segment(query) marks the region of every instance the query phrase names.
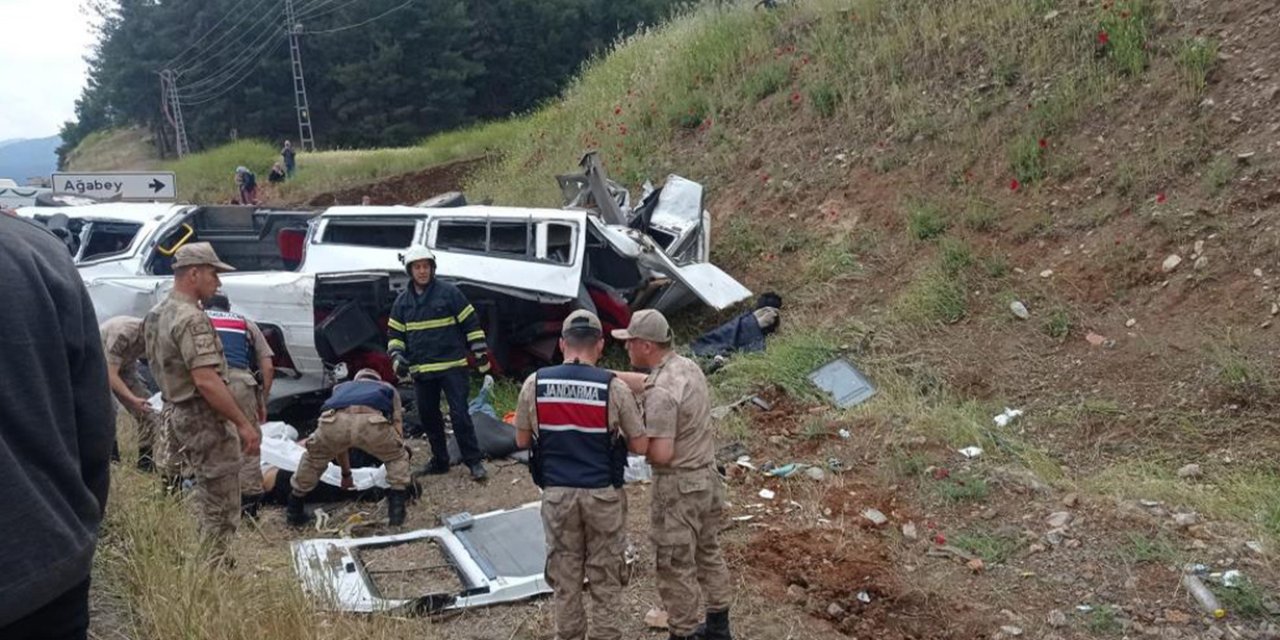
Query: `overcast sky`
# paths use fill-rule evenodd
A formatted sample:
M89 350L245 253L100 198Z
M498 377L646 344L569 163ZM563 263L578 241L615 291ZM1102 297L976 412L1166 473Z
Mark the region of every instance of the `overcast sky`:
M87 66L83 59L92 47L93 38L87 18L80 11L81 0L0 0L0 76L4 89L0 104L0 140L15 138L39 138L57 134L62 123L74 117L74 104L84 85Z

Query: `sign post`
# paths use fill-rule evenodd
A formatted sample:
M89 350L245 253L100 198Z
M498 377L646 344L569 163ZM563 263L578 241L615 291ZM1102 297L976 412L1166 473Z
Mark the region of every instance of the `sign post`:
M106 201L155 201L176 199L176 181L174 172L99 172L95 173L53 173L52 178L53 193L84 196Z

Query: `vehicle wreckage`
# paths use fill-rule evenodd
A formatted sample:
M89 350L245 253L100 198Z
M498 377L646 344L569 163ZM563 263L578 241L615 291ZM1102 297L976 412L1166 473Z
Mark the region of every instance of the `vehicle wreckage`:
M560 321L577 307L595 311L608 329L627 326L632 310L652 307L668 313L699 300L720 311L751 296L750 291L710 262L710 221L700 184L672 174L660 188L647 187L639 205L632 206L629 192L606 177L594 153L581 159L582 173L558 177L565 204L562 209L469 205L461 194L448 194L414 206L345 206L319 210L293 210L252 207L121 203L18 209L18 215L41 222L64 242L75 259L100 319L120 315L144 316L170 290L173 254L187 242L206 241L238 271L221 276L234 310L258 322L276 354L277 375L269 408L275 413L300 395L321 392L333 383L332 369L343 362L350 371L371 365L393 379L385 351L386 316L397 294L409 283L399 255L412 244L426 244L438 255L438 276L459 285L480 314L497 370L516 374L555 360Z

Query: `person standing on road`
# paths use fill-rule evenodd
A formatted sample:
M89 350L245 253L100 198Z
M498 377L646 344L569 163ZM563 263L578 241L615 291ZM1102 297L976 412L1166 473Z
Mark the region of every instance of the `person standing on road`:
M261 438L260 425L266 422L266 406L274 376L273 351L256 323L240 314L231 311L229 300L225 294L219 292L202 302L222 345L228 368L227 384L240 410L254 425L255 433ZM256 518L263 495L260 460L258 455L244 455L240 471L241 515Z
M231 564L225 553L241 519L239 478L242 456L256 456L259 452L259 436L251 418L244 415L227 385L227 364L218 334L197 302L213 295L220 285L219 273L235 270L220 260L209 242L186 244L175 253L173 290L166 299L154 307L145 319L145 339L149 364L168 406L163 416L168 436L176 442L183 461L195 475L197 483L193 493L199 527L216 561Z
M414 245L403 254L402 261L412 281L394 302L388 322L388 350L398 377L413 377L418 411L434 456L421 472L434 475L448 473L450 463L439 399L442 391L448 403L452 425L462 457L474 480L481 481L487 477L474 428L468 412L468 348L478 371L485 374L489 371L486 338L473 306L456 286L435 278L436 262L434 254L426 246Z
M710 419L710 394L706 379L696 363L672 351L673 334L665 317L655 309L635 312L628 328L613 331L612 336L624 341L632 366L649 371L648 375L618 374L641 394L649 440L648 457L654 472L650 534L656 551L656 583L668 615L671 640L699 637L708 640L731 640L728 610L731 598L730 576L717 537L723 527L724 485L714 466L713 426ZM701 600L706 606L705 626L700 628L698 604Z
M295 151L292 146L291 141L285 140L281 151L281 155L284 165L286 178L292 178L294 174L296 166L296 156Z
M560 345L565 364L543 368L525 380L519 397L515 419L517 447L532 450L530 469L535 483L543 490L541 511L547 544L546 581L554 589L555 637L561 640L618 640L622 637L619 617L624 561L627 502L623 484L628 451L643 456L648 444L638 406L628 386L607 370L595 367L605 348L601 323L593 313L580 309L564 320ZM589 634L583 598L584 578L589 581L594 614Z
M155 467L153 455L158 414L148 403L150 394L139 373L139 361L146 355L142 319L128 316L116 316L100 324L101 343L106 357L108 382L116 400L132 417L137 428L138 470L151 472Z
M402 526L406 516L407 491L411 480L408 452L403 443L403 409L400 397L394 386L383 381L376 370L367 368L359 371L352 381L338 384L323 406L316 431L306 442L306 451L292 479L286 514L287 523L292 526L304 526L308 519L304 509L305 497L315 488L331 460L336 458L342 471L341 488L348 491L353 485L349 454L350 448L357 448L384 462L389 490L387 500L388 521L391 526Z
M0 388L0 492L0 567L0 638L7 640L84 640L88 632L90 571L107 500L111 453L115 435L115 418L94 306L65 246L47 231L19 218L0 215L0 312L0 366L6 373Z

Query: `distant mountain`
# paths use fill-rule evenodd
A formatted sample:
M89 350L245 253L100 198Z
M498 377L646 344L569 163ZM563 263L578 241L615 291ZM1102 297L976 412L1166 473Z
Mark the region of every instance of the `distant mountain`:
M56 169L57 163L56 149L61 143L59 136L52 136L47 138L7 140L0 142L0 178L9 178L24 186L29 178L40 177L47 180Z

